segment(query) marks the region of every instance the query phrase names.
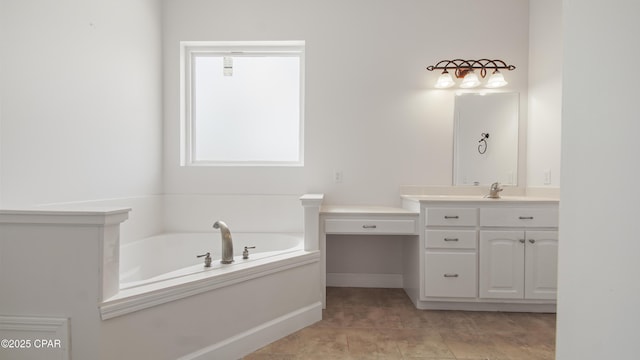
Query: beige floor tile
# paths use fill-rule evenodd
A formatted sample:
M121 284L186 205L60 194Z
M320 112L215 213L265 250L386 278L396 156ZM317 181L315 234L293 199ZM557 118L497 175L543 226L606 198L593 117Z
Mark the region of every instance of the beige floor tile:
M396 342L391 338L382 332L376 329L350 329L346 331L348 344L348 351L351 356L370 357L378 357L398 359L402 359L402 355L399 350Z
M297 346L299 350L299 355L323 355L329 358L348 354L348 350L347 337L345 331L336 331L330 328L311 327L299 330L299 337L297 340Z
M273 343L244 358L251 360L313 360L317 359L344 360L492 360L553 360L555 351L555 314L544 314L416 310L402 289L327 288L327 309L323 310L323 320Z
M395 341L403 357L423 357L434 358L455 359L454 355L450 350L437 330L429 329L393 329L389 330L380 330L390 339Z
M493 341L493 335L474 335L459 333L460 334L447 333L442 336L444 342L458 359L480 359L503 360L509 360L508 356L500 350Z

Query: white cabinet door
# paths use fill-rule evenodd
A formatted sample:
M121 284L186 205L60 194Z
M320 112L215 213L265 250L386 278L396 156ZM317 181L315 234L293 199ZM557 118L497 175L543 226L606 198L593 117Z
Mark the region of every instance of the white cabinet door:
M481 298L514 299L522 299L524 295L525 243L525 235L524 231L480 231L480 241L479 294Z
M558 247L558 231L526 231L526 238L525 265L525 298L530 299L556 299L557 287L557 269Z

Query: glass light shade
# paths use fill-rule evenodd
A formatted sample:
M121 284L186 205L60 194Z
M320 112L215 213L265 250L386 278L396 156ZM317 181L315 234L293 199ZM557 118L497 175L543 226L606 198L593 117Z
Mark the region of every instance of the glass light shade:
M465 76L460 86L462 88L472 88L476 87L480 85L480 81L478 77L473 71L469 71Z
M489 79L486 85L487 88L496 88L504 86L508 84L508 83L504 78L503 74L501 73L497 70L495 70Z
M437 88L447 88L451 87L456 84L455 83L451 75L445 70L439 77L435 86Z

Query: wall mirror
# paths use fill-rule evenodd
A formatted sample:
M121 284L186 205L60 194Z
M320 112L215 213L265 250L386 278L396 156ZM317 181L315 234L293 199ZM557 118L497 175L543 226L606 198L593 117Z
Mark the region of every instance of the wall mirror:
M456 96L455 101L453 181L453 185L468 185L485 186L497 181L505 185L517 186L518 162L518 151L519 93L464 93Z

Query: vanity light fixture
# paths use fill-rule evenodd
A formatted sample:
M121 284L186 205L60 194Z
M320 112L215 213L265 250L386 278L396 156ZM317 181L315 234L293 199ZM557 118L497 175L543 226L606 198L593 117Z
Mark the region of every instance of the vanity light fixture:
M430 71L439 70L443 70L435 85L436 88L448 88L454 86L455 82L448 70L454 70L455 77L464 79L459 86L462 88L474 88L481 84L480 78L485 79L488 70L493 70L485 86L488 88L496 88L504 86L508 84L503 75L499 70L507 70L511 71L517 68L513 65L507 65L503 60L491 60L487 59L473 60L453 59L455 60L442 60L435 64L425 68ZM479 75L473 70L479 70Z

